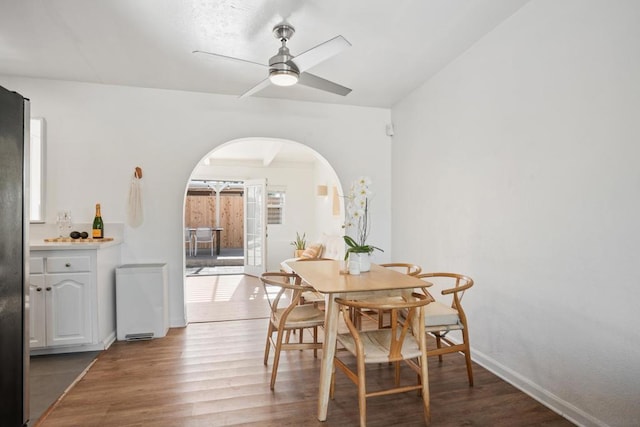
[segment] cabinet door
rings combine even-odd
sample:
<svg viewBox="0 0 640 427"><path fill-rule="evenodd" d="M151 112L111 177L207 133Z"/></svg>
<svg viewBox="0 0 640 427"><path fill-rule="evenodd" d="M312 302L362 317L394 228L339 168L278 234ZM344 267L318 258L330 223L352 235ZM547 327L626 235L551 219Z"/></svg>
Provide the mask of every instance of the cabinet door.
<svg viewBox="0 0 640 427"><path fill-rule="evenodd" d="M44 347L46 345L45 304L45 281L43 275L30 275L29 311L29 320L30 348L32 349Z"/></svg>
<svg viewBox="0 0 640 427"><path fill-rule="evenodd" d="M47 346L53 346L83 344L92 342L90 308L91 274L54 274L46 276L46 314Z"/></svg>

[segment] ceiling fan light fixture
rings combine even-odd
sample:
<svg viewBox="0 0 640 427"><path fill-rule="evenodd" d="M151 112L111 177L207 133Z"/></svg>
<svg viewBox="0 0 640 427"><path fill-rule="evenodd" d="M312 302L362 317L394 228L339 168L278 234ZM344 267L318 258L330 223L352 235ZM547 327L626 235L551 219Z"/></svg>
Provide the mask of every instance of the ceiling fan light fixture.
<svg viewBox="0 0 640 427"><path fill-rule="evenodd" d="M287 41L295 34L295 30L290 24L282 23L275 26L272 34L282 43L275 56L270 57L267 64L244 59L231 57L211 52L193 51L193 53L205 54L223 58L236 60L269 68L267 78L263 78L260 82L242 94L240 98L248 97L272 85L284 87L298 84L331 93L344 96L351 92L350 89L309 73L306 70L335 55L351 45L343 36L337 36L310 49L295 57L290 52L287 46Z"/></svg>
<svg viewBox="0 0 640 427"><path fill-rule="evenodd" d="M290 70L272 70L269 75L269 79L272 84L279 86L291 86L297 83L299 78L299 74L294 71Z"/></svg>

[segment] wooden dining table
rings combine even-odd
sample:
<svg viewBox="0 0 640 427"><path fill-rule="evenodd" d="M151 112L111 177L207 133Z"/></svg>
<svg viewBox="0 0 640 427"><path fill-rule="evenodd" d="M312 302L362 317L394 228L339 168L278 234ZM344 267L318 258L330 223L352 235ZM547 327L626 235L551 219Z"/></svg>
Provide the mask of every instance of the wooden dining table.
<svg viewBox="0 0 640 427"><path fill-rule="evenodd" d="M422 288L429 285L425 281L376 264L371 264L371 270L357 275L344 274L341 270L343 263L331 260L313 261L290 261L286 263L292 270L317 291L325 295L325 322L318 402L318 412L317 417L319 421L325 421L327 416L332 369L336 346L336 339L339 321L339 309L335 299L339 298L362 299L398 295L416 288Z"/></svg>

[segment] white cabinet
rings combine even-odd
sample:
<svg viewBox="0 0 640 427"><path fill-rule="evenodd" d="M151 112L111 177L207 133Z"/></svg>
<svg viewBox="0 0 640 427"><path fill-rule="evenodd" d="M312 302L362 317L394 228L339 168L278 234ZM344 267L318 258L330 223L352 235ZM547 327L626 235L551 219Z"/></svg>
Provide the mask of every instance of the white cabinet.
<svg viewBox="0 0 640 427"><path fill-rule="evenodd" d="M31 265L46 265L46 269L35 268L37 272L30 273L30 343L31 349L47 347L86 344L92 341L89 294L92 282L89 255L79 258L66 257L32 257ZM60 273L66 269L74 273Z"/></svg>
<svg viewBox="0 0 640 427"><path fill-rule="evenodd" d="M115 289L114 272L119 260L119 246L86 250L54 250L31 251L30 292L30 332L31 354L37 354L99 350L106 349L115 339Z"/></svg>
<svg viewBox="0 0 640 427"><path fill-rule="evenodd" d="M50 274L46 276L46 291L45 295L46 317L46 328L47 346L73 345L91 343L92 339L91 322L91 303L90 296L92 279L90 273L76 273L72 274Z"/></svg>
<svg viewBox="0 0 640 427"><path fill-rule="evenodd" d="M30 316L29 330L30 334L30 345L31 349L40 348L46 346L46 319L45 292L44 275L40 274L38 275L30 274L30 296L29 300L30 304L29 310Z"/></svg>

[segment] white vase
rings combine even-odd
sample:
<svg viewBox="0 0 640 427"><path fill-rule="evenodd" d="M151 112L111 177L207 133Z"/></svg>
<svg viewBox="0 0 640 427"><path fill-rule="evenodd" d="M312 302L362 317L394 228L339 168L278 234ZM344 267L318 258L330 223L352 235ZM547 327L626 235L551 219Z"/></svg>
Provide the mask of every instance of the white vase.
<svg viewBox="0 0 640 427"><path fill-rule="evenodd" d="M360 273L360 259L358 255L359 254L351 253L348 258L348 273L351 275L359 275Z"/></svg>
<svg viewBox="0 0 640 427"><path fill-rule="evenodd" d="M360 264L360 272L366 272L370 271L371 264L370 255L369 253L359 253L358 256L359 256Z"/></svg>

